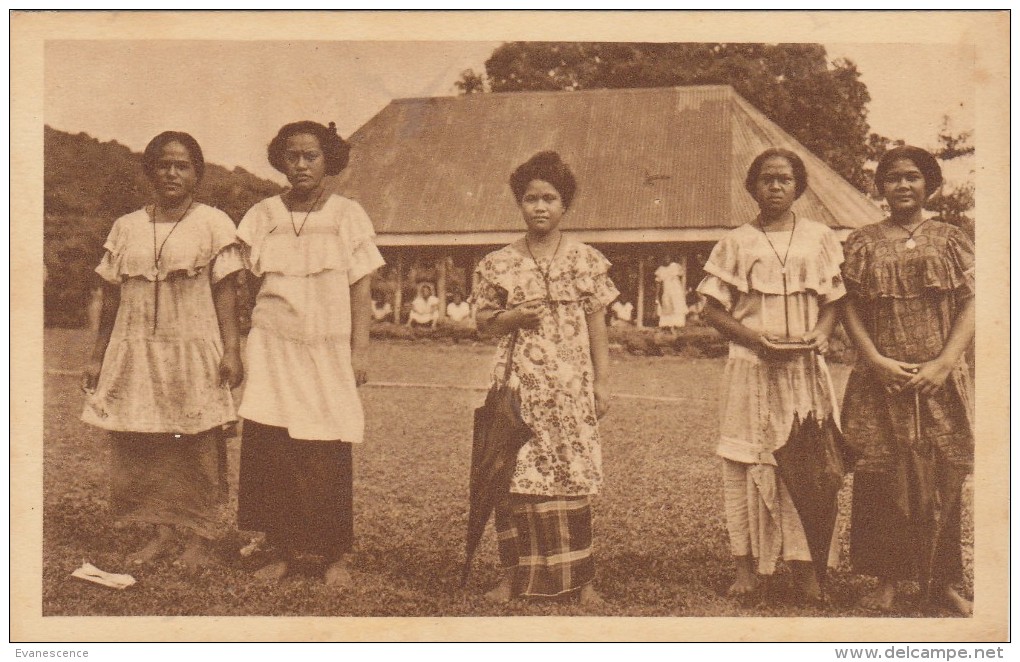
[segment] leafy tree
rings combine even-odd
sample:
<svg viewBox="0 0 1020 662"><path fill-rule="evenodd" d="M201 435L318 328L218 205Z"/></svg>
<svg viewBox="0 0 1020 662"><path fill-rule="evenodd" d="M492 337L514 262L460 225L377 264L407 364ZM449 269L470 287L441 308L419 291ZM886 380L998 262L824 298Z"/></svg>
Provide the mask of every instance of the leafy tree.
<svg viewBox="0 0 1020 662"><path fill-rule="evenodd" d="M871 184L864 166L868 155L867 104L871 98L854 63L843 58L830 63L823 46L816 44L640 43L568 42L510 42L499 46L485 63L485 78L469 69L456 84L463 93L481 92L486 86L494 92L632 88L714 84L727 84L864 192Z"/></svg>

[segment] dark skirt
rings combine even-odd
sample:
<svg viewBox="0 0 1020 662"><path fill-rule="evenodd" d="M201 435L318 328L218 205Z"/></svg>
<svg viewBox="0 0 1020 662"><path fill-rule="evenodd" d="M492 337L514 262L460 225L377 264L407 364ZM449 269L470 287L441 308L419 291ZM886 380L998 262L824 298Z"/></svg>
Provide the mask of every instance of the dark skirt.
<svg viewBox="0 0 1020 662"><path fill-rule="evenodd" d="M943 506L939 526L907 516L896 504L899 490L895 476L885 473L856 471L854 475L850 537L851 564L856 572L891 580L917 580L927 576L935 585L954 585L963 580L961 537L961 495L964 475L947 463L940 466L935 478L939 501Z"/></svg>
<svg viewBox="0 0 1020 662"><path fill-rule="evenodd" d="M222 504L226 497L225 440L219 427L199 434L177 436L167 433L112 432L111 510L118 521L182 527L210 539L215 536Z"/></svg>
<svg viewBox="0 0 1020 662"><path fill-rule="evenodd" d="M284 428L265 425L249 420L243 422L238 499L238 529L264 531L269 544L289 554L314 554L333 560L351 551L353 544L353 469L351 444L338 441L293 440Z"/></svg>
<svg viewBox="0 0 1020 662"><path fill-rule="evenodd" d="M496 508L495 521L501 567L512 574L513 594L525 597L552 597L575 592L594 579L595 569L592 551L592 512L589 497L549 497L511 494L509 503Z"/></svg>

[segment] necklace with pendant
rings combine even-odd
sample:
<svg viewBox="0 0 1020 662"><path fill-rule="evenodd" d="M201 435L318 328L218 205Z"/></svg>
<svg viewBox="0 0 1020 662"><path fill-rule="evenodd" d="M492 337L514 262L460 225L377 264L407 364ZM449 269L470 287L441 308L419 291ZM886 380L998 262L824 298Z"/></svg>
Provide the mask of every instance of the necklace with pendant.
<svg viewBox="0 0 1020 662"><path fill-rule="evenodd" d="M288 210L290 214L290 218L292 223L292 227L296 236L300 237L301 233L305 226L311 213L315 208L321 198L323 191L321 188L319 193L306 213L301 225L297 226L295 222L293 209L288 204Z"/></svg>
<svg viewBox="0 0 1020 662"><path fill-rule="evenodd" d="M917 244L913 237L916 232L927 223L931 219L926 219L909 231L902 226L898 226L905 232L907 232L907 238L904 244L908 249L912 249L916 248Z"/></svg>
<svg viewBox="0 0 1020 662"><path fill-rule="evenodd" d="M194 206L193 200L180 216L176 220L166 236L157 248L156 221L156 212L157 208L154 203L152 210L153 244L153 256L155 273L154 292L154 302L153 333L155 334L158 325L160 280L159 279L159 264L162 256L163 250L168 240L180 223L188 214Z"/></svg>
<svg viewBox="0 0 1020 662"><path fill-rule="evenodd" d="M786 338L790 338L789 306L788 299L787 270L787 263L791 248L796 228L797 221L795 213L793 215L793 223L785 253L783 257L780 257L779 253L766 232L764 226L759 219L758 226L780 264L783 281L783 293L784 315Z"/></svg>

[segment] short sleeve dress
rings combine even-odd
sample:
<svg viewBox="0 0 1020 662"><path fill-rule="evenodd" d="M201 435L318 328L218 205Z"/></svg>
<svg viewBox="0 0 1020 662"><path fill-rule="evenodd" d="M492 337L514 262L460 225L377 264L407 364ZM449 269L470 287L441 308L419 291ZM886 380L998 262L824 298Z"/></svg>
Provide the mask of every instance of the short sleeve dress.
<svg viewBox="0 0 1020 662"><path fill-rule="evenodd" d="M564 238L562 249L550 258L534 260L511 245L487 255L478 266L472 298L478 312L507 309L527 301L544 300L550 308L538 329L522 329L513 350L511 385L519 388L522 417L535 435L520 449L510 485L511 503L496 508L495 518L501 567L512 574L513 594L528 597L550 597L577 591L594 578L590 496L598 492L603 479L601 444L594 398L594 378L587 315L605 309L619 294L608 275L609 261L594 248ZM510 334L500 340L490 378L493 384L502 382L511 340Z"/></svg>
<svg viewBox="0 0 1020 662"><path fill-rule="evenodd" d="M888 394L861 358L851 373L843 400L845 436L860 456L855 472L851 541L851 558L858 572L897 579L914 579L918 573L917 547L926 545L907 503L933 488L945 498L944 504L959 503L960 484L973 467L973 386L969 367L961 360L940 390L916 401L911 393ZM847 240L844 276L867 332L879 353L902 362L921 363L938 358L964 305L974 297L974 249L970 238L957 227L931 219L915 230L911 247L902 231L888 220L856 230ZM958 581L962 576L958 507L947 513L936 569L946 581ZM930 443L941 481L929 486L905 480L910 448L920 449Z"/></svg>
<svg viewBox="0 0 1020 662"><path fill-rule="evenodd" d="M247 382L239 413L245 419L287 429L291 438L310 440L341 440L351 443L363 442L364 416L351 365L351 325L350 286L385 263L374 243L375 232L368 216L358 202L334 194L304 220L304 213L295 214L304 223L298 236L295 231L290 212L278 195L256 204L241 221L236 234L243 244L248 269L263 281L255 302L247 344Z"/></svg>
<svg viewBox="0 0 1020 662"><path fill-rule="evenodd" d="M186 527L209 539L215 534L224 478L221 426L237 419L231 391L220 385L219 369L223 349L212 286L243 267L232 221L224 212L196 203L178 224L153 222L148 208L117 218L104 245L105 253L96 271L106 282L120 286L120 303L96 391L86 398L82 421L113 432L111 509L119 520ZM163 247L157 268L153 243Z"/></svg>
<svg viewBox="0 0 1020 662"><path fill-rule="evenodd" d="M352 334L351 287L383 264L370 219L358 202L333 194L316 211L291 213L279 195L256 204L237 227L248 269L262 281L252 315L252 325L247 342L247 381L239 413L243 419L237 524L244 529L265 532L268 544L292 554L307 553L334 559L350 551L353 544L353 470L351 446L364 440L364 415L352 364Z"/></svg>
<svg viewBox="0 0 1020 662"><path fill-rule="evenodd" d="M759 573L770 575L781 553L786 560L810 560L803 529L787 492L776 474L773 453L787 442L796 416L802 420L813 413L817 420L839 417L831 377L824 358L812 352L781 360L766 360L744 345L729 343L729 357L723 372L720 405L720 432L717 452L724 460L724 488L731 545L734 556L757 556ZM807 219L797 219L793 231L765 233L750 223L728 232L715 246L704 268L707 274L697 292L716 301L740 323L765 335L799 337L815 328L822 307L845 296L840 269L844 256L837 237L827 226ZM785 270L774 250L783 255L788 244Z"/></svg>

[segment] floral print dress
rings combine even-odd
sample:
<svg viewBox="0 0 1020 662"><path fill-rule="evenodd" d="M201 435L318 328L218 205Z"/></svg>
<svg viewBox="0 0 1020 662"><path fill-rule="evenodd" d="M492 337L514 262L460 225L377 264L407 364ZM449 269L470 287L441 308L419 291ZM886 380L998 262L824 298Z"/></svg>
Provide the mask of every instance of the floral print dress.
<svg viewBox="0 0 1020 662"><path fill-rule="evenodd" d="M511 384L520 388L522 417L536 435L521 448L511 482L510 493L545 496L583 496L597 493L602 481L601 447L594 397L594 375L586 316L608 306L620 294L608 276L609 262L598 250L565 238L559 252L548 259L539 258L537 262L511 245L487 255L478 266L472 299L478 311L508 309L528 301L544 300L550 309L537 329L521 329L514 349ZM491 376L493 385L503 379L511 335L500 340Z"/></svg>

